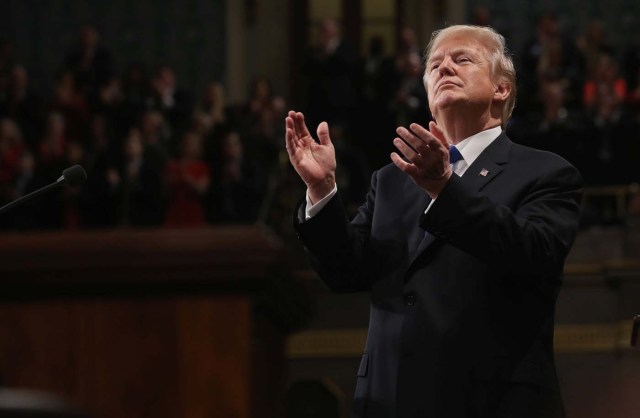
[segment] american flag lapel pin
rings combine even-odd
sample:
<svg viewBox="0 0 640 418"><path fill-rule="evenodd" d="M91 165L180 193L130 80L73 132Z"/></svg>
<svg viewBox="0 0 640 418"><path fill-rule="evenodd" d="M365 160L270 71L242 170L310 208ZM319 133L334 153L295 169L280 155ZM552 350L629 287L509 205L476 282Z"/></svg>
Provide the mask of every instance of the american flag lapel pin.
<svg viewBox="0 0 640 418"><path fill-rule="evenodd" d="M486 177L489 173L489 171L487 169L483 168L479 173L480 176Z"/></svg>

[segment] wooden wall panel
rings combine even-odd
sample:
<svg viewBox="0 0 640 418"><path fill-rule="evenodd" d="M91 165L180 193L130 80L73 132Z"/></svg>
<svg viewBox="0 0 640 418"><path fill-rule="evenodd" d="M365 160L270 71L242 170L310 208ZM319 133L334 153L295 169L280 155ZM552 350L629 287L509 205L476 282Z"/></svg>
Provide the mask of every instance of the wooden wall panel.
<svg viewBox="0 0 640 418"><path fill-rule="evenodd" d="M178 384L183 402L183 416L190 418L210 417L211 411L216 411L216 416L235 417L251 417L251 398L252 358L251 335L252 325L250 301L245 298L228 296L214 301L203 299L183 299L177 302L178 317L180 325L178 339L180 350L179 364L181 364Z"/></svg>
<svg viewBox="0 0 640 418"><path fill-rule="evenodd" d="M98 418L173 417L206 418L215 410L223 417L251 417L252 352L251 347L252 313L251 300L239 295L218 297L118 298L97 299L89 301L47 301L0 304L0 369L5 387L39 389L59 394Z"/></svg>
<svg viewBox="0 0 640 418"><path fill-rule="evenodd" d="M207 418L216 416L228 418L266 418L278 416L278 394L284 393L284 338L288 327L301 321L294 312L301 299L287 286L276 241L261 227L231 227L205 230L110 231L106 232L21 234L0 236L0 387L40 389L60 395L95 418Z"/></svg>

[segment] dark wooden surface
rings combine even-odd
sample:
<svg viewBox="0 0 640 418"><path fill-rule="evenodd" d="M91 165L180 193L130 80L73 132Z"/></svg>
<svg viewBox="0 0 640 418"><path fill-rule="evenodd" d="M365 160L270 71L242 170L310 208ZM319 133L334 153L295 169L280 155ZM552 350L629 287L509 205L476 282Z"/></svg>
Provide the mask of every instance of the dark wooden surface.
<svg viewBox="0 0 640 418"><path fill-rule="evenodd" d="M270 236L266 229L255 226L240 227L224 227L213 229L155 230L121 230L90 232L59 232L0 235L0 282L4 285L39 284L45 285L58 283L88 285L104 282L111 284L120 282L185 283L205 283L215 285L230 284L243 287L242 281L255 281L268 277L269 269L279 260L278 241Z"/></svg>
<svg viewBox="0 0 640 418"><path fill-rule="evenodd" d="M273 277L280 264L279 244L257 226L203 230L175 230L24 234L0 236L0 380L4 387L42 389L61 395L96 418L187 417L269 417L278 415L277 401L284 389L283 327L275 310L269 310L265 291L281 278Z"/></svg>

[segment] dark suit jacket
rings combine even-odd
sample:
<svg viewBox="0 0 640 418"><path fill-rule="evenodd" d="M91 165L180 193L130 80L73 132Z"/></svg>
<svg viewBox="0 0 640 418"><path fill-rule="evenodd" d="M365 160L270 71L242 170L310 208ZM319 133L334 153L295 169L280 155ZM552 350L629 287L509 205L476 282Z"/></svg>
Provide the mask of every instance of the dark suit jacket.
<svg viewBox="0 0 640 418"><path fill-rule="evenodd" d="M514 144L503 133L478 157L461 178L454 174L425 216L430 198L394 165L387 165L373 175L371 191L352 222L347 221L338 194L314 218L303 222L304 206L300 207L294 223L314 266L328 286L336 292L371 291L371 306L368 338L359 370L354 404L356 417L518 417L563 415L553 360L552 342L555 301L560 285L564 261L577 232L582 180L576 169L557 155Z"/></svg>

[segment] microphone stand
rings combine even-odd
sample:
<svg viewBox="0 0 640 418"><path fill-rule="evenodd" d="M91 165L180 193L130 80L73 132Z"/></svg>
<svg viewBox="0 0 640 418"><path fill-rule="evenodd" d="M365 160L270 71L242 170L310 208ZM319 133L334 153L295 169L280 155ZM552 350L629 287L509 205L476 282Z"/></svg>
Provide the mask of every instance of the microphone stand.
<svg viewBox="0 0 640 418"><path fill-rule="evenodd" d="M77 165L64 170L62 176L55 182L15 200L0 208L0 215L18 205L26 202L42 194L59 187L67 183L73 186L80 186L86 179L86 172L81 166Z"/></svg>
<svg viewBox="0 0 640 418"><path fill-rule="evenodd" d="M27 202L40 195L63 185L65 182L64 178L60 178L59 180L42 188L32 192L17 199L11 202L0 208L0 215L14 207Z"/></svg>

